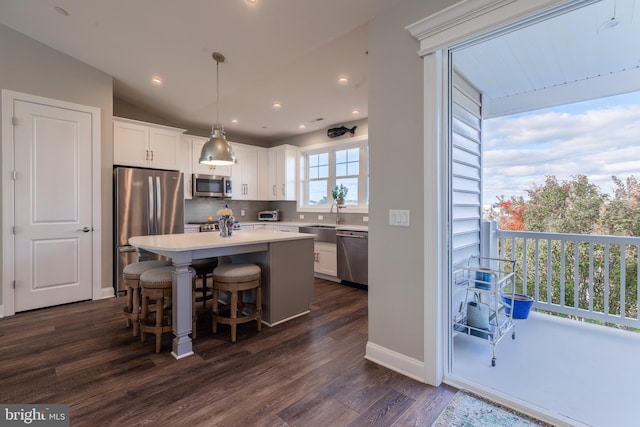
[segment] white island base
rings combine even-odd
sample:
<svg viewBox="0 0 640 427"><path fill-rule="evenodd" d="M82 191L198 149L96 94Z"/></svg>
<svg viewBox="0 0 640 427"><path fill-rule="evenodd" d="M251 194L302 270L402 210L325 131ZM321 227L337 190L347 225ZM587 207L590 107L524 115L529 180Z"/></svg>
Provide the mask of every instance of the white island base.
<svg viewBox="0 0 640 427"><path fill-rule="evenodd" d="M197 233L151 236L139 236L130 238L129 243L140 251L140 259L145 259L145 251L156 253L171 258L176 268L173 284L173 304L172 317L174 337L172 354L177 360L193 354L190 335L192 324L192 297L191 278L188 268L192 260L217 256L230 256L233 262L248 262L257 264L262 268L261 279L263 305L262 319L265 324L272 326L308 313L313 296L314 279L313 256L314 241L312 234L261 230L243 230L234 232L232 236L224 238L215 233Z"/></svg>

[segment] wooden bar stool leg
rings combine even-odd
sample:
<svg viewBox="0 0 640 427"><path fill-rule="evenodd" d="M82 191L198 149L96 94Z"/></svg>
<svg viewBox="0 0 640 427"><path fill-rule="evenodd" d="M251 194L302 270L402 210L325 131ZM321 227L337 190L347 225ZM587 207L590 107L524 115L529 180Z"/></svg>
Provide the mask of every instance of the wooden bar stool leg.
<svg viewBox="0 0 640 427"><path fill-rule="evenodd" d="M148 314L148 300L147 296L143 294L142 297L140 318L145 321L146 321ZM140 338L141 342L145 342L146 336L144 329L140 329Z"/></svg>
<svg viewBox="0 0 640 427"><path fill-rule="evenodd" d="M215 333L217 332L217 324L216 317L219 313L219 307L218 303L219 297L219 290L214 288L212 292L212 314L213 312L212 321L212 332Z"/></svg>
<svg viewBox="0 0 640 427"><path fill-rule="evenodd" d="M235 343L236 339L237 324L235 321L238 316L238 292L234 289L231 293L230 309L231 325L231 341Z"/></svg>
<svg viewBox="0 0 640 427"><path fill-rule="evenodd" d="M141 303L140 298L140 293L139 282L137 282L135 287L133 286L130 288L132 292L132 310L138 311ZM134 317L135 319L133 322L133 337L137 337L139 333L139 315Z"/></svg>
<svg viewBox="0 0 640 427"><path fill-rule="evenodd" d="M133 300L133 290L132 288L126 279L124 281L126 287L127 297L126 312L131 313L133 309L134 305ZM127 328L132 326L132 321L130 317L126 317L126 324Z"/></svg>
<svg viewBox="0 0 640 427"><path fill-rule="evenodd" d="M258 313L257 320L256 318L257 324L257 330L261 332L261 312L262 314L261 305L262 300L261 295L261 288L260 286L256 288L256 305L255 309Z"/></svg>
<svg viewBox="0 0 640 427"><path fill-rule="evenodd" d="M161 347L162 327L163 315L164 297L156 299L156 320L155 324L157 329L155 333L156 341L156 353L160 353Z"/></svg>

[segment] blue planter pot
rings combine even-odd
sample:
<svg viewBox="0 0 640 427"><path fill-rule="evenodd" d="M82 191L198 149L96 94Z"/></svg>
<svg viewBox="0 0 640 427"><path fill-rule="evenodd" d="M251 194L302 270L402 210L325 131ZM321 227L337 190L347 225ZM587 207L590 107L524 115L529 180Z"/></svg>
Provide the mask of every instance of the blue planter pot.
<svg viewBox="0 0 640 427"><path fill-rule="evenodd" d="M533 304L533 298L529 296L522 294L514 294L514 299L513 301L514 305L513 310L514 308L512 319L527 319L531 308ZM511 294L501 294L501 298L504 305L506 306L505 309L506 314L511 314Z"/></svg>

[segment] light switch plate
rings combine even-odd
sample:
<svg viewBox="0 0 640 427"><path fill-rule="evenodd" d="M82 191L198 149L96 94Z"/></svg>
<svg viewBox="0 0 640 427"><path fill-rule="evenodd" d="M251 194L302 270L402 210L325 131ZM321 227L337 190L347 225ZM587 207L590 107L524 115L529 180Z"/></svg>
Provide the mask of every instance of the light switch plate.
<svg viewBox="0 0 640 427"><path fill-rule="evenodd" d="M318 220L323 220L323 215L318 215Z"/></svg>
<svg viewBox="0 0 640 427"><path fill-rule="evenodd" d="M305 218L303 214L300 214L299 218L302 220Z"/></svg>
<svg viewBox="0 0 640 427"><path fill-rule="evenodd" d="M245 210L242 209L240 212L240 214L241 216L245 216Z"/></svg>
<svg viewBox="0 0 640 427"><path fill-rule="evenodd" d="M389 225L393 226L397 226L410 227L410 210L400 210L390 209L389 212Z"/></svg>
<svg viewBox="0 0 640 427"><path fill-rule="evenodd" d="M363 222L368 222L369 219L368 216L363 216Z"/></svg>

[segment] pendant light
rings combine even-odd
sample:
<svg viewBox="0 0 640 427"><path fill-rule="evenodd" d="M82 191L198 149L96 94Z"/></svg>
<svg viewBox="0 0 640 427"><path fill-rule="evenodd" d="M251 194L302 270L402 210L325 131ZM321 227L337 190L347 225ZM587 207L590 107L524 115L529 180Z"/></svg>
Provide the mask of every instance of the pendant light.
<svg viewBox="0 0 640 427"><path fill-rule="evenodd" d="M216 62L216 103L217 113L216 122L212 128L211 137L203 146L198 163L210 165L232 165L238 163L231 146L225 137L224 129L219 120L219 64L225 61L225 57L221 53L215 52L211 55Z"/></svg>

